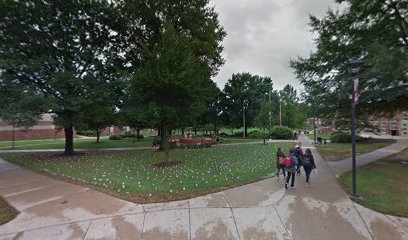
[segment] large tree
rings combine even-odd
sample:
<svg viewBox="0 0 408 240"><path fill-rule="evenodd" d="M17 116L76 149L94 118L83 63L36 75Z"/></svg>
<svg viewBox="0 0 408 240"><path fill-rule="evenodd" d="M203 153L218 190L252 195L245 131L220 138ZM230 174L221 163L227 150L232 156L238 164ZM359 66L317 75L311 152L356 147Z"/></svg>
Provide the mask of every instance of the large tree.
<svg viewBox="0 0 408 240"><path fill-rule="evenodd" d="M308 109L302 109L302 105L299 103L299 99L297 95L297 91L290 85L288 84L279 92L281 103L282 120L282 125L292 128L302 127L306 118Z"/></svg>
<svg viewBox="0 0 408 240"><path fill-rule="evenodd" d="M12 81L8 81L6 77L3 74L0 78L0 119L7 121L12 124L12 148L14 148L15 140L15 127L21 127L27 131L37 123L41 119L42 115L47 109L47 105L41 94L42 93L34 92L29 88L25 86L18 82Z"/></svg>
<svg viewBox="0 0 408 240"><path fill-rule="evenodd" d="M160 148L166 150L166 160L169 160L167 139L169 128L177 126L189 119L193 117L198 117L205 109L205 105L210 96L215 85L211 80L211 69L196 56L191 45L194 40L177 30L172 23L167 23L161 39L158 45L151 49L147 48L145 50L146 62L135 74L131 82L132 90L132 95L140 101L145 107L146 114L151 120L159 123L161 135L161 143Z"/></svg>
<svg viewBox="0 0 408 240"><path fill-rule="evenodd" d="M124 1L119 7L124 17L119 21L123 21L118 30L121 36L121 43L124 59L125 66L131 71L137 70L139 66L144 65L146 58L142 49L147 48L151 50L161 42L166 23L172 23L176 31L190 39L190 48L194 55L199 59L202 64L210 69L212 74L215 75L224 61L221 54L223 48L221 43L226 34L219 22L218 16L213 7L209 6L209 0L193 0L187 1L161 0L133 0L129 1Z"/></svg>
<svg viewBox="0 0 408 240"><path fill-rule="evenodd" d="M377 112L392 112L399 110L408 109L408 17L408 2L395 0L384 1L380 0L337 0L338 4L344 2L342 9L337 11L329 10L326 16L320 19L314 16L310 16L310 26L317 35L316 44L317 50L306 58L299 58L291 62L291 66L295 69L297 76L305 86L308 103L315 105L318 114L331 118L342 119L350 119L349 115L351 102L350 97L352 91L350 75L347 71L347 64L351 58L361 59L364 63L359 82L361 95L359 100L358 117Z"/></svg>
<svg viewBox="0 0 408 240"><path fill-rule="evenodd" d="M73 153L73 130L85 106L93 105L95 92L104 92L104 98L117 89L115 85L117 64L122 62L123 55L120 49L122 41L117 40L121 37L117 33L116 27L122 27L118 10L118 4L111 1L36 0L22 1L5 0L0 2L0 31L1 35L0 44L0 68L2 72L2 77L7 77L7 81L18 81L39 92L47 99L52 113L55 113L57 122L65 130L65 153L69 154Z"/></svg>
<svg viewBox="0 0 408 240"><path fill-rule="evenodd" d="M245 125L244 131L246 137L248 127L253 126L255 117L257 116L260 110L262 101L269 100L269 94L271 94L271 101L278 101L277 93L273 90L273 86L271 78L252 75L249 73L239 73L232 75L231 79L228 80L224 88L226 110L229 116L230 126L235 127L239 127ZM243 121L243 115L245 115L245 124Z"/></svg>

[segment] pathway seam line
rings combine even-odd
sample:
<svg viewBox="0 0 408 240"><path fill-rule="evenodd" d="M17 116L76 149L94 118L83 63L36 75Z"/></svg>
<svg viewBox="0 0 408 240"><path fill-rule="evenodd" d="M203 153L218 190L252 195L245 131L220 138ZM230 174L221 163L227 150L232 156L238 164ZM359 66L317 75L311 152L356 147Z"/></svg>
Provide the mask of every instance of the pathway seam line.
<svg viewBox="0 0 408 240"><path fill-rule="evenodd" d="M360 212L357 208L354 202L355 201L353 201L350 199L352 202L353 206L357 212L360 218L363 222L371 238L371 240L374 240L375 239L373 235L366 222L362 216Z"/></svg>
<svg viewBox="0 0 408 240"><path fill-rule="evenodd" d="M91 225L93 220L90 220L90 222L84 235L83 240L85 240L87 234Z"/></svg>
<svg viewBox="0 0 408 240"><path fill-rule="evenodd" d="M275 205L273 205L274 209L278 216L280 221L284 228L290 239L293 240L293 239L290 233L282 219L278 211L279 210L277 210Z"/></svg>
<svg viewBox="0 0 408 240"><path fill-rule="evenodd" d="M191 234L192 236L191 229L191 210L190 201L188 202L189 204L189 239L191 240L192 239Z"/></svg>
<svg viewBox="0 0 408 240"><path fill-rule="evenodd" d="M236 229L238 235L238 239L241 239L239 231L237 225L235 217L233 212L233 208L230 208L230 209L233 219Z"/></svg>
<svg viewBox="0 0 408 240"><path fill-rule="evenodd" d="M145 220L147 213L145 212L144 214L142 228L140 239L143 239L143 235L144 231Z"/></svg>

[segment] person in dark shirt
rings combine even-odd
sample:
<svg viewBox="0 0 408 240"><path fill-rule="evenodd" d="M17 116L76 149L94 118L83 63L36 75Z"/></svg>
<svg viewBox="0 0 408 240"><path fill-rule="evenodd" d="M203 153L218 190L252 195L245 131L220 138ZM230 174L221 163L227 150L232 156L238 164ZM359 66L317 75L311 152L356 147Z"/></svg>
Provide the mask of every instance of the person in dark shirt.
<svg viewBox="0 0 408 240"><path fill-rule="evenodd" d="M296 173L298 170L298 160L296 156L295 155L295 149L291 149L289 152L290 162L290 164L285 166L286 167L287 177L285 183L285 188L288 189L288 185L290 180L291 180L291 187L294 188L295 188L295 177Z"/></svg>
<svg viewBox="0 0 408 240"><path fill-rule="evenodd" d="M310 182L310 175L312 170L315 169L316 169L316 167L313 155L310 149L308 148L307 148L303 157L303 159L302 163L306 176L306 185L309 186L310 186L309 180Z"/></svg>

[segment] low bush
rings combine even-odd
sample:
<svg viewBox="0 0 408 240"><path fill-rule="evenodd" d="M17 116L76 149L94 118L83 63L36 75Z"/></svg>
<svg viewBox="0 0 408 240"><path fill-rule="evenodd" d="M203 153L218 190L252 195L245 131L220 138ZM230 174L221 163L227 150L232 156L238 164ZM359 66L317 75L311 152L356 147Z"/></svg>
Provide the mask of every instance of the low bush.
<svg viewBox="0 0 408 240"><path fill-rule="evenodd" d="M351 134L345 133L341 133L333 135L330 138L330 142L333 143L350 143L352 142L352 138ZM369 141L369 139L368 138L364 138L359 136L356 136L356 141L359 142Z"/></svg>
<svg viewBox="0 0 408 240"><path fill-rule="evenodd" d="M85 130L83 131L77 131L76 134L79 135L91 137L95 137L96 136L96 132L92 130Z"/></svg>
<svg viewBox="0 0 408 240"><path fill-rule="evenodd" d="M275 139L292 139L293 137L293 133L294 131L290 128L283 126L276 126L271 129L271 136Z"/></svg>
<svg viewBox="0 0 408 240"><path fill-rule="evenodd" d="M241 131L236 131L238 132L234 132L233 136L236 137L242 137L243 136L243 132Z"/></svg>
<svg viewBox="0 0 408 240"><path fill-rule="evenodd" d="M113 135L109 136L109 139L112 140L123 140L123 137L121 135L117 134L118 135Z"/></svg>
<svg viewBox="0 0 408 240"><path fill-rule="evenodd" d="M120 136L123 138L132 138L136 137L136 134L121 134ZM139 135L137 138L140 139L144 139L144 135L140 134Z"/></svg>
<svg viewBox="0 0 408 240"><path fill-rule="evenodd" d="M249 139L250 138L252 138L263 139L264 137L264 133L260 131L256 130L253 131L248 134Z"/></svg>
<svg viewBox="0 0 408 240"><path fill-rule="evenodd" d="M135 134L132 134L129 133L125 134L121 134L120 136L123 138L131 138L135 137Z"/></svg>
<svg viewBox="0 0 408 240"><path fill-rule="evenodd" d="M219 135L220 136L228 136L230 135L224 132L220 132Z"/></svg>
<svg viewBox="0 0 408 240"><path fill-rule="evenodd" d="M344 133L340 133L342 134L336 134L331 136L330 139L331 143L350 143L352 140L352 136L350 134Z"/></svg>

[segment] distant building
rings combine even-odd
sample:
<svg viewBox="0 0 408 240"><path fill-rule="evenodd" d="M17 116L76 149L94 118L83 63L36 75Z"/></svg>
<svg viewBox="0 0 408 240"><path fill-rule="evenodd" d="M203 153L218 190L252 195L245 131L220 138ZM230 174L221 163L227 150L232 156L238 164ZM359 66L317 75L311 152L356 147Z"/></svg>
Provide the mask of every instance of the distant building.
<svg viewBox="0 0 408 240"><path fill-rule="evenodd" d="M370 123L379 130L381 135L402 136L408 136L408 112L406 111L401 111L403 112L398 112L394 115L388 114L381 114L373 115L370 120Z"/></svg>
<svg viewBox="0 0 408 240"><path fill-rule="evenodd" d="M51 114L43 114L42 118L38 121L36 125L27 130L23 128L18 128L16 127L13 131L13 124L9 122L0 119L0 140L13 140L13 133L14 131L15 140L41 139L64 138L64 129L58 129L55 125ZM115 126L111 126L101 131L101 136L106 136L114 134L119 134L123 133L122 129Z"/></svg>
<svg viewBox="0 0 408 240"><path fill-rule="evenodd" d="M51 114L44 114L37 124L29 129L19 128L15 127L14 132L15 140L36 139L43 139L60 138L64 137L64 131L56 128ZM12 140L13 136L13 124L9 122L0 119L0 140Z"/></svg>

